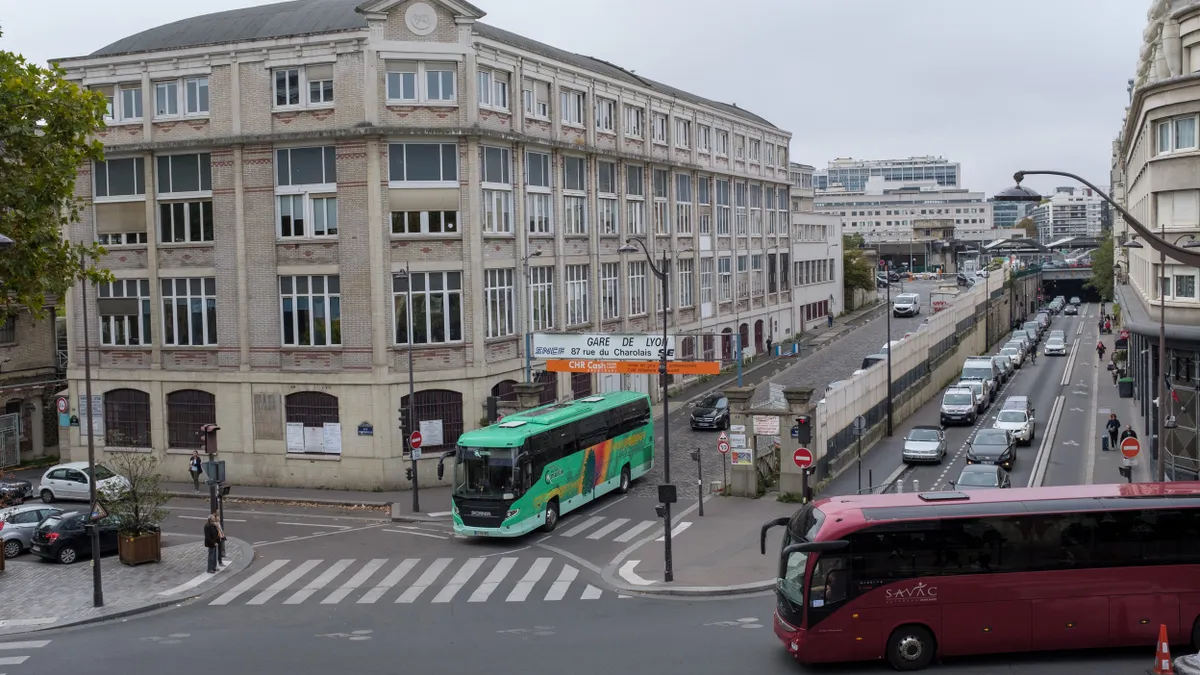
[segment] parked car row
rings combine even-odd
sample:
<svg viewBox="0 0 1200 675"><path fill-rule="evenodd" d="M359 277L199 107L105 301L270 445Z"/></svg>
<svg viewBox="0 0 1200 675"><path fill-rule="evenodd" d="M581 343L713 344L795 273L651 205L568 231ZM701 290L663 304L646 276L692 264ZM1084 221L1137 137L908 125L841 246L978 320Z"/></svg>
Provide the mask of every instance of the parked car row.
<svg viewBox="0 0 1200 675"><path fill-rule="evenodd" d="M9 499L17 504L0 510L0 540L5 558L14 558L28 551L41 558L68 564L91 554L91 539L86 527L90 513L86 508L82 511L69 511L48 505L59 500L90 501L91 474L87 462L72 462L51 467L43 474L38 492L43 504L23 503L34 495L33 486L27 481L11 481L6 484L12 495ZM128 484L127 480L101 464L95 464L96 490L102 494L113 495ZM110 516L96 522L100 537L100 554L116 551L119 520Z"/></svg>

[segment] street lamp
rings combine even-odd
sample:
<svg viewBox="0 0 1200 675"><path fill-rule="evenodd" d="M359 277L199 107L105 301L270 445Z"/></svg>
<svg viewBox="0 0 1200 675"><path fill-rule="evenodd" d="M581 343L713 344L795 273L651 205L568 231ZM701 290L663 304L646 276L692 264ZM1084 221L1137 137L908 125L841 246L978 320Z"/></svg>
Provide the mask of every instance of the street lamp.
<svg viewBox="0 0 1200 675"><path fill-rule="evenodd" d="M82 278L81 289L81 316L83 323L85 398L87 411L87 450L89 474L89 523L91 546L91 551L100 551L99 529L91 517L97 503L95 443L94 434L95 428L94 419L96 411L93 402L90 354L90 325L87 289L89 282L86 278ZM104 603L100 556L93 554L92 565L93 589L93 607L102 607ZM10 239L8 244L0 243L0 247L7 248L12 245ZM86 258L82 261L86 264Z"/></svg>
<svg viewBox="0 0 1200 675"><path fill-rule="evenodd" d="M408 356L408 372L409 388L407 414L409 429L402 442L408 444L409 448L411 464L412 502L413 514L419 513L419 498L417 453L411 446L411 432L416 429L415 410L414 345L413 341L414 337L412 305L412 287L410 263L406 261L404 270L397 273L405 280L405 294L406 336Z"/></svg>
<svg viewBox="0 0 1200 675"><path fill-rule="evenodd" d="M885 266L884 278L887 297L885 309L887 338L886 336L887 351L886 355L887 379L888 384L887 391L887 414L886 435L890 438L893 434L893 395L892 372L892 333L891 320L892 316L891 297L891 262L880 259L880 264Z"/></svg>
<svg viewBox="0 0 1200 675"><path fill-rule="evenodd" d="M532 281L530 259L542 256L542 251L538 249L530 252L524 256L523 264L524 268L528 302L527 309L527 321L528 327L525 338L525 377L526 383L532 383L532 339L534 327L533 318L533 306Z"/></svg>
<svg viewBox="0 0 1200 675"><path fill-rule="evenodd" d="M669 282L667 249L663 249L660 265L656 266L643 238L632 237L626 240L626 244L618 249L618 253L636 253L640 251L645 254L648 267L661 282L662 294L662 332L663 342L660 348L659 371L662 389L663 417L663 483L659 487L660 498L664 523L664 582L673 582L671 522L671 504L675 501L674 486L670 484L670 427L667 371L668 355L667 315L669 303ZM685 246L676 253L686 253L692 250L690 246Z"/></svg>

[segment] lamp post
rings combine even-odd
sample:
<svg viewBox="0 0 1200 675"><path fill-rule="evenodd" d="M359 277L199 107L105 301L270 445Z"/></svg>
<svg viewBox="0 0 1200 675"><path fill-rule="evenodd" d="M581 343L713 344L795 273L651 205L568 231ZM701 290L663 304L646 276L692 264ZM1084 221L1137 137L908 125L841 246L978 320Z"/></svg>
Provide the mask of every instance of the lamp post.
<svg viewBox="0 0 1200 675"><path fill-rule="evenodd" d="M891 265L890 261L881 261L885 266L885 286L887 290L887 299L885 308L887 332L886 342L888 346L886 363L887 373L887 414L886 435L890 438L893 434L893 395L892 372L892 335L891 320L892 316L891 299Z"/></svg>
<svg viewBox="0 0 1200 675"><path fill-rule="evenodd" d="M414 345L413 315L412 310L412 284L410 264L407 260L402 274L405 281L405 291L406 337L408 350L408 378L409 390L407 412L407 417L409 428L403 440L409 447L411 466L412 500L413 514L419 513L419 490L417 454L411 446L411 433L418 427L414 416L415 408Z"/></svg>
<svg viewBox="0 0 1200 675"><path fill-rule="evenodd" d="M94 434L95 426L94 422L95 410L92 404L92 382L90 366L90 321L88 308L87 279L83 277L81 285L81 316L83 324L83 343L85 394L85 404L87 412L87 452L89 472L89 532L92 551L100 551L99 530L90 517L97 501L95 445ZM100 556L92 555L93 606L101 608L104 604ZM83 428L81 423L80 428L82 434ZM4 248L12 245L7 243Z"/></svg>
<svg viewBox="0 0 1200 675"><path fill-rule="evenodd" d="M626 240L626 244L618 249L618 253L636 253L640 251L645 254L648 267L661 282L662 294L662 331L663 343L660 349L659 371L662 390L663 416L663 483L659 486L664 525L664 582L673 582L672 542L671 529L671 504L674 500L673 487L670 483L670 429L667 369L668 361L668 352L667 315L669 303L669 280L667 251L664 247L659 267L655 265L654 260L643 238L633 237ZM676 253L685 253L691 251L691 247L685 247Z"/></svg>
<svg viewBox="0 0 1200 675"><path fill-rule="evenodd" d="M542 255L541 249L530 252L524 256L523 263L528 302L527 309L527 329L525 339L525 383L532 383L532 337L534 328L533 315L532 281L530 259Z"/></svg>
<svg viewBox="0 0 1200 675"><path fill-rule="evenodd" d="M1022 202L1041 202L1041 197L1037 192L1019 185L1026 175L1052 175L1070 178L1090 188L1116 210L1133 230L1145 240L1148 245L1160 253L1160 320L1158 342L1159 379L1158 386L1157 436L1159 445L1156 463L1156 480L1161 483L1165 478L1165 440L1166 418L1164 407L1166 403L1165 294L1166 257L1168 253L1174 259L1191 266L1200 267L1200 253L1190 249L1198 247L1200 243L1193 238L1180 247L1178 239L1175 243L1169 243L1160 236L1155 234L1104 191L1077 175L1065 172L1048 170L1019 171L1014 174L1015 186L993 196L996 201ZM1127 248L1143 248L1142 243L1132 240L1122 245Z"/></svg>

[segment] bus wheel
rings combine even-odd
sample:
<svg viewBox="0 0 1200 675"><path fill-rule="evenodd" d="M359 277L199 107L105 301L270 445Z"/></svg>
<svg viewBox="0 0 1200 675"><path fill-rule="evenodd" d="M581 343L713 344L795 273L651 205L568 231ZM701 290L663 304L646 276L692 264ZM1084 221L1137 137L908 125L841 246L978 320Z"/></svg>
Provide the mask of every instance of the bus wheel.
<svg viewBox="0 0 1200 675"><path fill-rule="evenodd" d="M545 523L541 529L545 532L551 532L556 528L559 517L559 508L557 500L553 500L547 504L545 514Z"/></svg>
<svg viewBox="0 0 1200 675"><path fill-rule="evenodd" d="M1200 652L1200 618L1197 618L1193 624L1191 635L1191 645L1193 653Z"/></svg>
<svg viewBox="0 0 1200 675"><path fill-rule="evenodd" d="M626 465L621 469L620 482L617 492L621 494L626 494L629 490L631 482L631 476L629 467Z"/></svg>
<svg viewBox="0 0 1200 675"><path fill-rule="evenodd" d="M932 633L923 626L915 625L904 625L893 631L889 639L887 649L887 657L889 662L897 671L911 671L923 669L931 662L934 656L936 647Z"/></svg>

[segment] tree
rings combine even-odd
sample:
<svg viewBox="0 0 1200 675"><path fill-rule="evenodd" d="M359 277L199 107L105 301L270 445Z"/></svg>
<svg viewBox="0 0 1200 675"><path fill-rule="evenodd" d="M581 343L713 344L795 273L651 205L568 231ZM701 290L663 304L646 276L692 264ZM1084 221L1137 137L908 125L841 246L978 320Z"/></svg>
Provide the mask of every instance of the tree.
<svg viewBox="0 0 1200 675"><path fill-rule="evenodd" d="M1027 238L1033 239L1037 239L1038 233L1036 224L1032 218L1026 217L1016 223L1015 227L1025 231Z"/></svg>
<svg viewBox="0 0 1200 675"><path fill-rule="evenodd" d="M151 455L132 452L114 453L108 461L114 472L126 479L126 485L98 495L110 515L120 521L121 533L130 536L140 536L156 532L166 515L164 507L171 497L161 488L161 476L158 471L158 460Z"/></svg>
<svg viewBox="0 0 1200 675"><path fill-rule="evenodd" d="M846 236L843 240L843 285L845 297L850 298L855 290L871 290L876 288L875 271L873 267L865 258L859 248L849 246Z"/></svg>
<svg viewBox="0 0 1200 675"><path fill-rule="evenodd" d="M1114 242L1110 231L1102 240L1099 247L1090 254L1091 266L1091 277L1084 285L1097 292L1103 301L1112 302L1114 295Z"/></svg>
<svg viewBox="0 0 1200 675"><path fill-rule="evenodd" d="M865 239L861 233L854 233L850 234L842 234L843 246L848 249L860 249L865 247Z"/></svg>
<svg viewBox="0 0 1200 675"><path fill-rule="evenodd" d="M106 103L103 93L86 91L65 79L62 69L40 67L11 52L0 51L0 233L14 240L14 246L0 254L0 311L22 306L39 318L44 317L46 297L62 297L81 277L93 282L106 281L112 276L88 263L105 251L96 244L73 244L62 237L63 227L78 219L81 205L73 195L78 168L83 163L103 159L103 147L94 134L104 126Z"/></svg>

